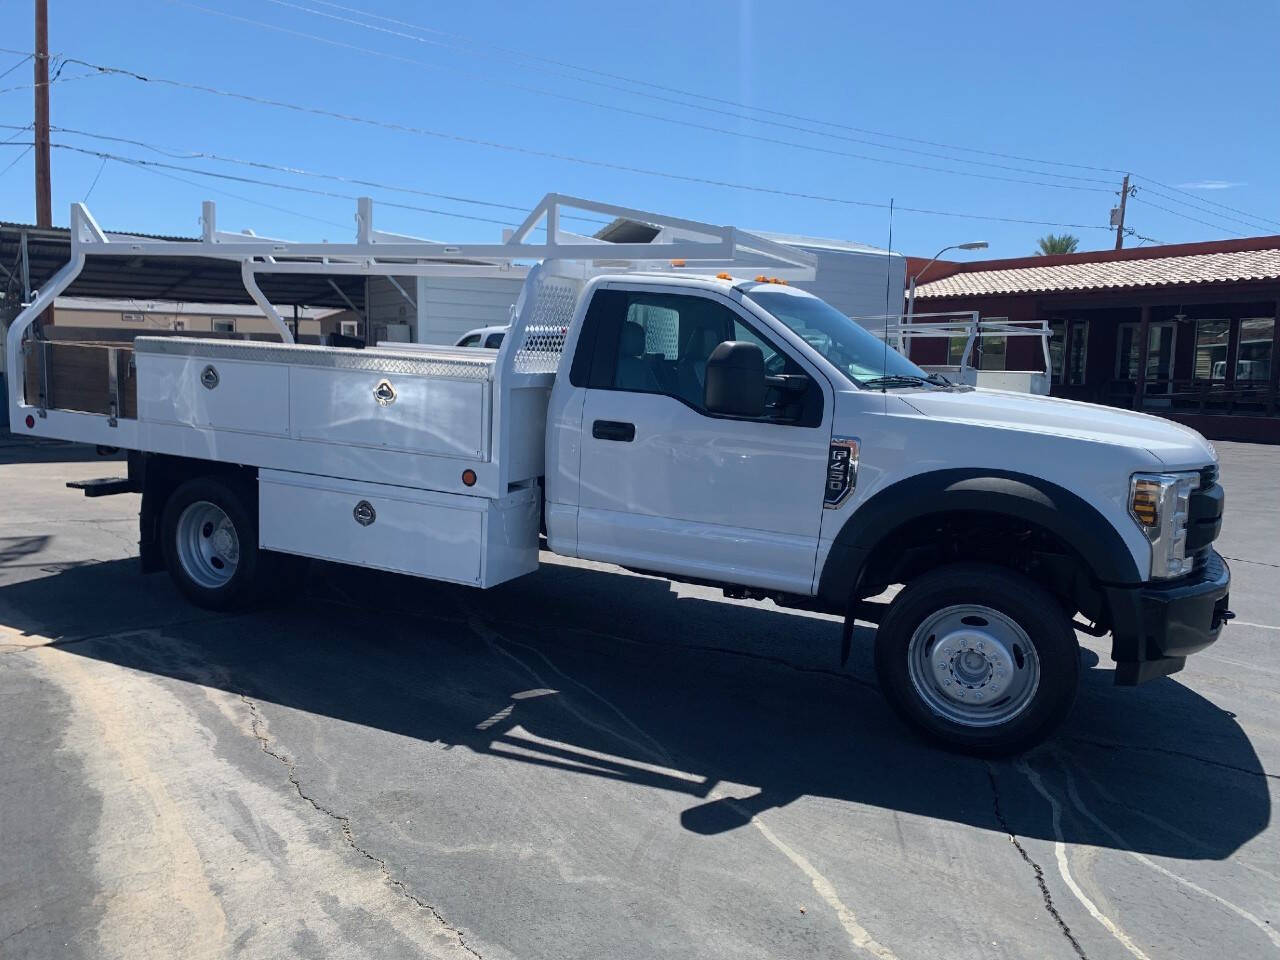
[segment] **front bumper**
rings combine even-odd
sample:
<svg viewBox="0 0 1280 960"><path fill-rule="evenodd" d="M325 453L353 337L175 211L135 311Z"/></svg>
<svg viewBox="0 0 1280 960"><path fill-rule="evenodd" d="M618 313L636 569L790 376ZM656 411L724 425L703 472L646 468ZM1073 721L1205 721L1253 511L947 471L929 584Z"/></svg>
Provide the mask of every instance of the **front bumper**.
<svg viewBox="0 0 1280 960"><path fill-rule="evenodd" d="M1167 584L1145 584L1105 587L1112 622L1113 644L1112 657L1116 664L1115 682L1120 685L1134 685L1182 670L1187 656L1204 649L1217 639L1223 625L1230 617L1229 609L1230 569L1217 551L1211 551L1202 569L1186 578Z"/></svg>

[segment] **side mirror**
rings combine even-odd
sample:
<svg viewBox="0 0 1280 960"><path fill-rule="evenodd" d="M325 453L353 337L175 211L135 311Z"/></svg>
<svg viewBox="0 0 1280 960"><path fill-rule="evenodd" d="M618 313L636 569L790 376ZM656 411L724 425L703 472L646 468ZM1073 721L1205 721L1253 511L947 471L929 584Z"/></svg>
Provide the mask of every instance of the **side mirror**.
<svg viewBox="0 0 1280 960"><path fill-rule="evenodd" d="M764 415L767 388L763 352L758 344L740 341L726 341L719 344L712 352L707 362L704 391L704 405L709 412L733 416L759 417Z"/></svg>

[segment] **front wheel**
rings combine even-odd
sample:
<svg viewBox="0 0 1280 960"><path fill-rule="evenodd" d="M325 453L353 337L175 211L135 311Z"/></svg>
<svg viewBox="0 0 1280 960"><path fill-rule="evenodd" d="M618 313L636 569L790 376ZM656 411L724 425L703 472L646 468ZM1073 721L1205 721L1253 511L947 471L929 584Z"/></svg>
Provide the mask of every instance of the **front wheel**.
<svg viewBox="0 0 1280 960"><path fill-rule="evenodd" d="M1035 582L1012 570L980 564L958 564L934 569L906 586L892 603L877 631L875 655L880 684L895 709L906 721L932 739L948 747L970 753L996 755L1022 752L1043 740L1063 721L1073 704L1079 681L1079 650L1070 620L1059 602Z"/></svg>

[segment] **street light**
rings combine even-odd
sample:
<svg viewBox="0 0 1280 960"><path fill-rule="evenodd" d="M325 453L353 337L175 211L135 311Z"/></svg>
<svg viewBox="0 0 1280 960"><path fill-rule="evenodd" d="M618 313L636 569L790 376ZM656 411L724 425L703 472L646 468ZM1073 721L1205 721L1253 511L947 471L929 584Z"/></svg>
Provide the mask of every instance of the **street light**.
<svg viewBox="0 0 1280 960"><path fill-rule="evenodd" d="M914 316L914 305L916 285L918 281L932 264L937 261L942 254L950 250L983 250L988 248L988 243L984 241L972 241L944 247L914 275L910 279L909 293L906 320L907 324L912 324ZM900 328L898 346L899 352L903 352L903 335Z"/></svg>

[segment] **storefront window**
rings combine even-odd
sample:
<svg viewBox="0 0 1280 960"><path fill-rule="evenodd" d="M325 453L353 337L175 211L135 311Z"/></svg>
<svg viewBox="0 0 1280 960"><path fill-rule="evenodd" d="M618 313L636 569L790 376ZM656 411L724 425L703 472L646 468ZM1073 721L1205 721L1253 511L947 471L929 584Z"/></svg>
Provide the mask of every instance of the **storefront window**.
<svg viewBox="0 0 1280 960"><path fill-rule="evenodd" d="M1223 319L1200 319L1195 321L1196 326L1194 378L1198 380L1223 380L1226 376L1226 361L1229 337L1230 321Z"/></svg>
<svg viewBox="0 0 1280 960"><path fill-rule="evenodd" d="M1066 332L1066 320L1051 320L1049 324L1051 331L1051 336L1049 345L1052 375L1052 381L1059 384L1062 380L1064 347Z"/></svg>
<svg viewBox="0 0 1280 960"><path fill-rule="evenodd" d="M1236 377L1237 381L1268 381L1271 373L1273 341L1275 322L1275 317L1257 317L1241 319Z"/></svg>
<svg viewBox="0 0 1280 960"><path fill-rule="evenodd" d="M1126 322L1118 327L1118 331L1116 379L1136 381L1138 375L1137 326Z"/></svg>
<svg viewBox="0 0 1280 960"><path fill-rule="evenodd" d="M1007 337L1003 335L991 335L981 338L979 360L980 369L987 370L1006 370Z"/></svg>
<svg viewBox="0 0 1280 960"><path fill-rule="evenodd" d="M1087 345L1087 327L1086 322L1077 320L1069 325L1068 342L1069 346L1068 381L1069 385L1083 385L1085 381L1086 355Z"/></svg>
<svg viewBox="0 0 1280 960"><path fill-rule="evenodd" d="M968 335L957 335L948 338L948 358L947 363L951 366L958 366L962 365L964 358L965 347L968 342Z"/></svg>

